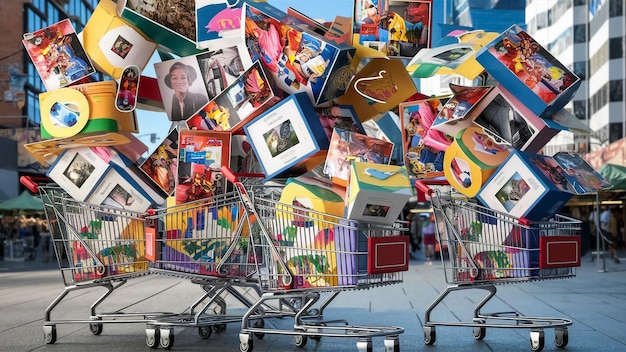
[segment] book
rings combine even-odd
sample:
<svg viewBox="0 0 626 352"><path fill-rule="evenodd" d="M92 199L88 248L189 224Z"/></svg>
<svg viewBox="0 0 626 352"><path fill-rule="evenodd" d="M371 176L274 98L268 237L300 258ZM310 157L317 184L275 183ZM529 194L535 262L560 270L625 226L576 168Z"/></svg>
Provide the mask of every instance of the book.
<svg viewBox="0 0 626 352"><path fill-rule="evenodd" d="M177 205L207 198L217 194L223 194L226 189L226 181L220 170L222 166L228 166L230 161L231 135L227 132L192 130L180 130L179 135L179 155L175 195Z"/></svg>
<svg viewBox="0 0 626 352"><path fill-rule="evenodd" d="M80 41L72 24L68 18L34 32L24 34L22 42L26 50L45 86L48 91L67 86L91 75L96 72Z"/></svg>

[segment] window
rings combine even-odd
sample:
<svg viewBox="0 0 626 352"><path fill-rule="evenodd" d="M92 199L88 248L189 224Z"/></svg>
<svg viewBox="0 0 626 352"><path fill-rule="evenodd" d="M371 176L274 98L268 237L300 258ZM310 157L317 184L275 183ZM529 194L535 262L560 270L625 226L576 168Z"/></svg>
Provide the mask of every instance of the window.
<svg viewBox="0 0 626 352"><path fill-rule="evenodd" d="M618 38L610 38L609 41L609 59L618 59L623 57L623 52L622 43L623 39L620 37L616 37Z"/></svg>
<svg viewBox="0 0 626 352"><path fill-rule="evenodd" d="M582 62L578 61L580 62L575 62L573 66L573 71L580 79L585 80L586 78L586 62Z"/></svg>
<svg viewBox="0 0 626 352"><path fill-rule="evenodd" d="M612 102L618 102L623 100L623 81L621 80L613 80L609 82L609 101Z"/></svg>
<svg viewBox="0 0 626 352"><path fill-rule="evenodd" d="M584 43L587 41L586 38L586 26L585 24L581 24L579 25L575 25L574 28L574 43Z"/></svg>
<svg viewBox="0 0 626 352"><path fill-rule="evenodd" d="M617 17L622 16L623 12L623 0L610 0L609 5L609 17Z"/></svg>

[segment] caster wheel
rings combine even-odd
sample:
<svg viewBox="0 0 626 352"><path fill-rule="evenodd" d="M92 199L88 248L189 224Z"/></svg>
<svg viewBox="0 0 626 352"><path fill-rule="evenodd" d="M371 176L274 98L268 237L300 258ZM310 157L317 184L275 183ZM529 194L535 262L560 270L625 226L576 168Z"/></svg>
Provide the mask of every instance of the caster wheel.
<svg viewBox="0 0 626 352"><path fill-rule="evenodd" d="M319 309L315 308L311 309L307 312L309 316L320 316L321 313Z"/></svg>
<svg viewBox="0 0 626 352"><path fill-rule="evenodd" d="M146 330L146 344L149 348L154 349L158 348L159 347L160 339L160 329L148 328Z"/></svg>
<svg viewBox="0 0 626 352"><path fill-rule="evenodd" d="M558 327L560 328L555 328L555 343L556 347L560 348L564 348L567 346L568 342L568 331L567 327Z"/></svg>
<svg viewBox="0 0 626 352"><path fill-rule="evenodd" d="M90 323L89 326L90 330L93 335L100 335L103 331L103 324L101 323Z"/></svg>
<svg viewBox="0 0 626 352"><path fill-rule="evenodd" d="M255 328L263 329L265 325L264 322L265 321L261 319L261 320L255 320L252 326ZM258 339L263 339L265 335L265 333L263 332L254 332L254 336Z"/></svg>
<svg viewBox="0 0 626 352"><path fill-rule="evenodd" d="M217 333L221 333L225 331L226 331L226 324L222 323L223 324L217 324L212 326L212 328L213 332Z"/></svg>
<svg viewBox="0 0 626 352"><path fill-rule="evenodd" d="M252 352L253 350L253 340L251 335L247 334L239 334L240 344L240 351L243 352Z"/></svg>
<svg viewBox="0 0 626 352"><path fill-rule="evenodd" d="M321 335L311 335L310 338L316 341L320 341L322 337ZM323 327L328 326L324 323L321 323L316 325L320 326L323 330ZM322 329L316 329L311 332L318 332Z"/></svg>
<svg viewBox="0 0 626 352"><path fill-rule="evenodd" d="M391 336L384 339L384 351L387 352L399 352L400 350L399 336Z"/></svg>
<svg viewBox="0 0 626 352"><path fill-rule="evenodd" d="M536 331L531 331L530 334L530 340L531 350L534 352L538 352L543 350L545 342L545 339L543 330L538 330Z"/></svg>
<svg viewBox="0 0 626 352"><path fill-rule="evenodd" d="M303 348L306 346L307 342L307 336L305 335L295 335L294 338L294 343L296 347Z"/></svg>
<svg viewBox="0 0 626 352"><path fill-rule="evenodd" d="M160 335L160 345L163 349L168 350L172 348L174 344L174 330L172 329L161 329Z"/></svg>
<svg viewBox="0 0 626 352"><path fill-rule="evenodd" d="M211 326L201 326L199 327L198 328L198 332L199 336L203 339L209 339L211 336L213 331Z"/></svg>
<svg viewBox="0 0 626 352"><path fill-rule="evenodd" d="M360 339L357 343L357 350L360 352L373 352L373 347L371 338L367 338L363 339Z"/></svg>
<svg viewBox="0 0 626 352"><path fill-rule="evenodd" d="M54 325L46 325L48 326L43 326L44 334L44 340L46 344L53 344L56 342L57 338L57 333L56 326Z"/></svg>
<svg viewBox="0 0 626 352"><path fill-rule="evenodd" d="M474 326L473 329L472 334L475 340L483 340L486 336L486 328L482 326ZM483 319L474 319L473 323L480 324L484 324L487 322Z"/></svg>
<svg viewBox="0 0 626 352"><path fill-rule="evenodd" d="M424 343L427 345L433 345L436 341L436 331L434 326L432 327L424 326L423 330L424 334Z"/></svg>

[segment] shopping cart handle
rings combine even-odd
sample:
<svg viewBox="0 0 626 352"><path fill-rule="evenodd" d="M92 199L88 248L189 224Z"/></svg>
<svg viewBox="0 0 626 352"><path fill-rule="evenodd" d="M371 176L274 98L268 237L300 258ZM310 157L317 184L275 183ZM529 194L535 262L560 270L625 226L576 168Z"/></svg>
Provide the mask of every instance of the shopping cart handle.
<svg viewBox="0 0 626 352"><path fill-rule="evenodd" d="M20 183L30 190L33 193L38 193L39 189L39 183L36 181L46 181L50 182L50 179L45 177L29 176L21 176L19 180L20 180Z"/></svg>
<svg viewBox="0 0 626 352"><path fill-rule="evenodd" d="M238 178L237 177L228 166L223 165L220 170L226 179L233 184L239 182Z"/></svg>

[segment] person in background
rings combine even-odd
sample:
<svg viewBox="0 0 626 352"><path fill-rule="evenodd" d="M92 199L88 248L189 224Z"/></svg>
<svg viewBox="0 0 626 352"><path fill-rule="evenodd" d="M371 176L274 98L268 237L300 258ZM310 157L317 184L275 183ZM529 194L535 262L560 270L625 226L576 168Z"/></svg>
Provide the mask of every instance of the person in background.
<svg viewBox="0 0 626 352"><path fill-rule="evenodd" d="M616 255L616 250L615 248L617 244L619 231L618 228L618 223L615 215L612 208L607 207L600 213L600 227L604 234L606 238L610 240L612 244L609 244L609 253L614 262L618 264L622 262L620 260Z"/></svg>
<svg viewBox="0 0 626 352"><path fill-rule="evenodd" d="M413 253L420 250L421 235L420 226L419 216L415 213L409 212L406 219L409 223L409 231L410 253L410 258L413 259L415 258Z"/></svg>
<svg viewBox="0 0 626 352"><path fill-rule="evenodd" d="M424 246L424 251L427 262L427 264L432 265L432 260L435 255L436 236L436 232L434 215L430 213L430 216L424 219L422 223L422 242Z"/></svg>

